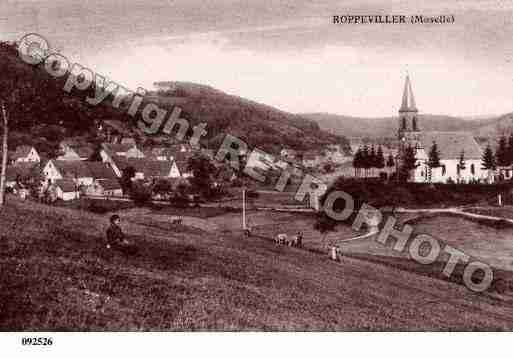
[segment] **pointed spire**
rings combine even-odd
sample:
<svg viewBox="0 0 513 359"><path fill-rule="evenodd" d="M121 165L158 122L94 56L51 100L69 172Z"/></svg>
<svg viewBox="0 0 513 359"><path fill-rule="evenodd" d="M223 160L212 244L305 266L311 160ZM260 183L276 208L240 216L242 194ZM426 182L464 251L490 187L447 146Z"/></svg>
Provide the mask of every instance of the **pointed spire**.
<svg viewBox="0 0 513 359"><path fill-rule="evenodd" d="M418 112L417 108L416 107L415 101L409 77L409 75L407 74L404 87L401 107L398 112Z"/></svg>

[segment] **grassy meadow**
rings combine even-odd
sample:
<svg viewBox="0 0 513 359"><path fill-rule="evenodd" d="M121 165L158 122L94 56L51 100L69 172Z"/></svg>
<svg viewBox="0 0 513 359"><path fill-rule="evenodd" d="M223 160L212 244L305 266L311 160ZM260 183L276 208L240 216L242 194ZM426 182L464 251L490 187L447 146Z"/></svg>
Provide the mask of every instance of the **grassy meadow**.
<svg viewBox="0 0 513 359"><path fill-rule="evenodd" d="M463 330L513 330L513 303L485 295L471 293L461 285L368 260L346 257L341 263L329 261L325 253L279 246L261 237L245 239L237 232L221 225L230 214L209 218L211 230L203 230L199 227L171 225L166 216L143 216L136 221L136 213L122 215L122 226L135 244L138 253L131 255L105 250L103 236L109 216L66 208L51 207L31 202L18 202L12 199L0 212L0 330L64 331L69 330L99 331L208 330ZM281 231L293 231L294 224L286 228L287 217L282 217ZM262 230L265 231L265 218L261 218ZM275 215L270 212L260 212L267 216Z"/></svg>

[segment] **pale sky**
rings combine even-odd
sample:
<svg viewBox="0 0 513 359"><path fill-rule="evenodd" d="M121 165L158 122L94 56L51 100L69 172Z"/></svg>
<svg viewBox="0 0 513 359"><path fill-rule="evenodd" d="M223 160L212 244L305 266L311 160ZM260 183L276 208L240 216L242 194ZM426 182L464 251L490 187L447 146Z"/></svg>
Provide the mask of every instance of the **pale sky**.
<svg viewBox="0 0 513 359"><path fill-rule="evenodd" d="M220 90L293 112L326 112L357 116L394 116L398 111L406 70L410 75L417 104L420 112L464 116L513 112L513 1L435 0L430 1L372 0L344 1L280 0L219 0L2 0L0 7L0 39L16 40L26 33L36 32L46 37L52 46L69 58L132 88L142 86L151 89L154 81L188 81L210 85ZM332 25L332 16L344 14L421 14L428 15L449 14L455 16L456 23L441 25Z"/></svg>

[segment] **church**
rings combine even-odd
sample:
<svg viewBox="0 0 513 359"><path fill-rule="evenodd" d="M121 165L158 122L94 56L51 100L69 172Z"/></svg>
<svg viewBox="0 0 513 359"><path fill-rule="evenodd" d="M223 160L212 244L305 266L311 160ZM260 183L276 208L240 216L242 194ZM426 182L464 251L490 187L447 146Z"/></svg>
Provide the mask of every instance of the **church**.
<svg viewBox="0 0 513 359"><path fill-rule="evenodd" d="M486 182L494 181L489 177L489 171L482 168L482 150L471 133L463 132L450 132L422 131L421 126L409 76L406 77L398 120L399 157L397 162L400 163L402 155L409 145L414 148L417 167L412 171L409 181L423 183L429 182L434 183L457 183ZM433 168L428 167L428 156L433 143L436 143L439 154L441 167ZM464 168L460 167L460 159L463 152Z"/></svg>

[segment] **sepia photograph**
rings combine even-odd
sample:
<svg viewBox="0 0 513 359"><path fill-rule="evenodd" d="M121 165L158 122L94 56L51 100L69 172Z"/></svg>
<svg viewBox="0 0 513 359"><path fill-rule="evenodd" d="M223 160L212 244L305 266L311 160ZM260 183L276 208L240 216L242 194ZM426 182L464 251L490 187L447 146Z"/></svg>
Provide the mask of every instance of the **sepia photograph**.
<svg viewBox="0 0 513 359"><path fill-rule="evenodd" d="M513 2L496 0L398 1L186 0L2 0L0 8L0 332L15 333L17 346L52 347L59 332L140 333L261 333L284 334L370 332L507 332L513 330Z"/></svg>

